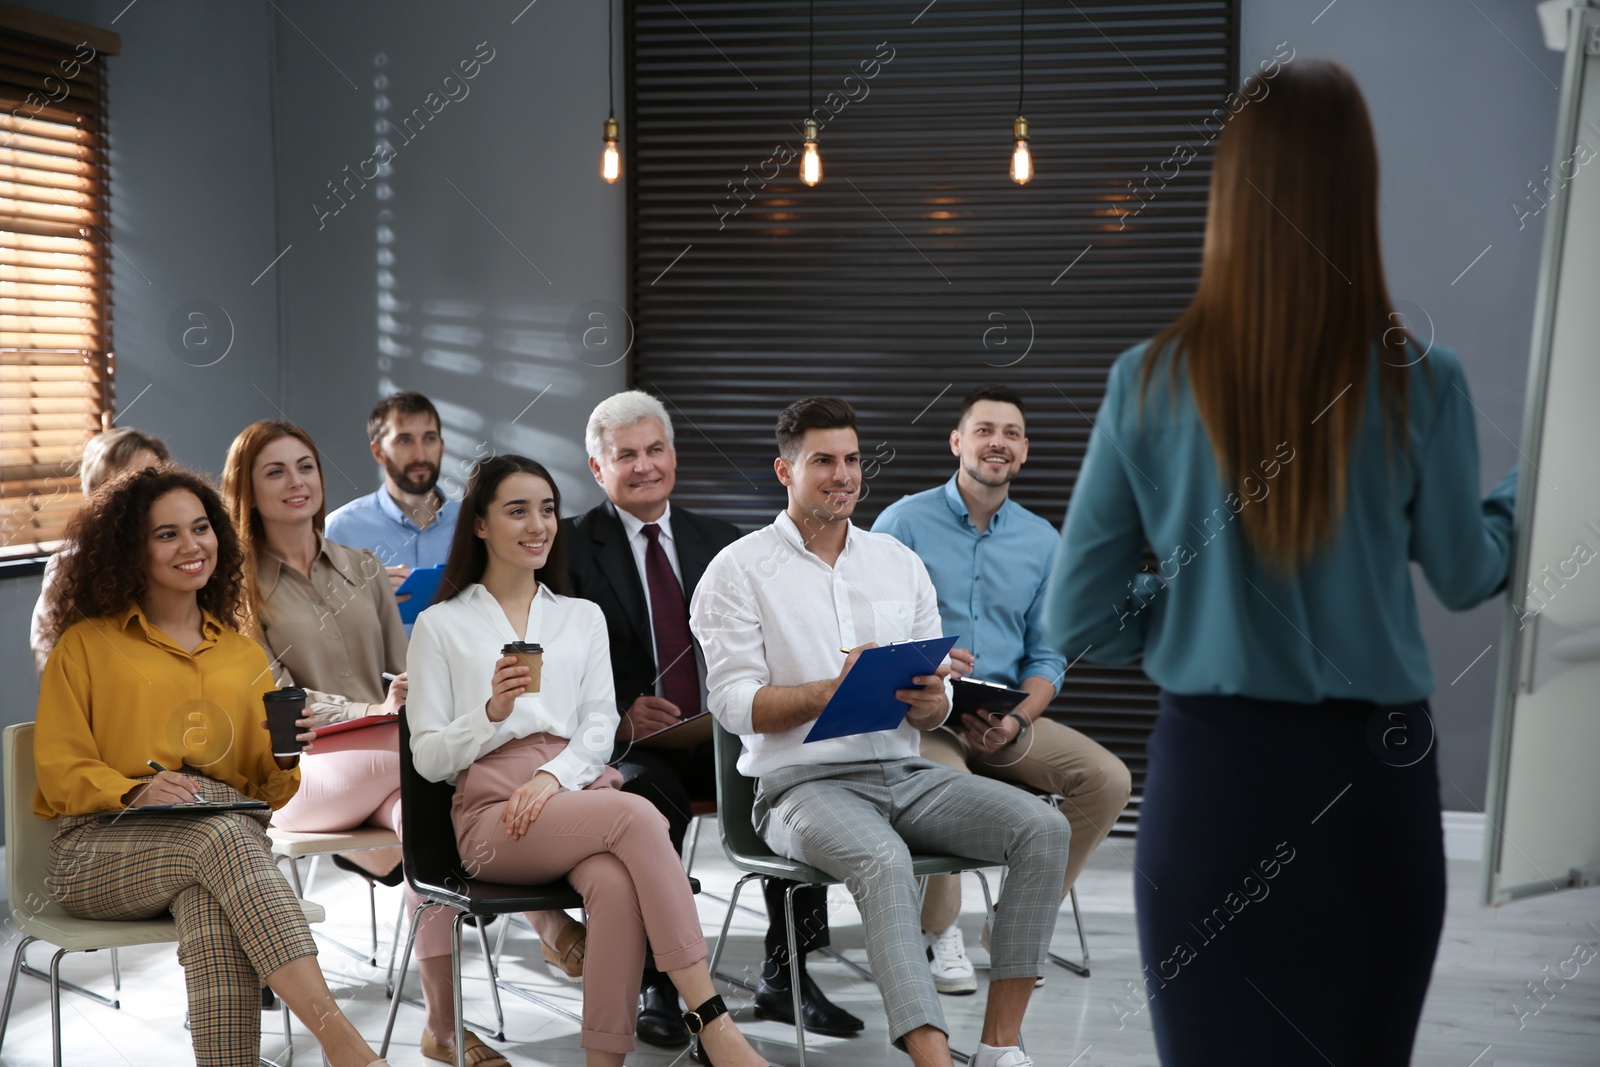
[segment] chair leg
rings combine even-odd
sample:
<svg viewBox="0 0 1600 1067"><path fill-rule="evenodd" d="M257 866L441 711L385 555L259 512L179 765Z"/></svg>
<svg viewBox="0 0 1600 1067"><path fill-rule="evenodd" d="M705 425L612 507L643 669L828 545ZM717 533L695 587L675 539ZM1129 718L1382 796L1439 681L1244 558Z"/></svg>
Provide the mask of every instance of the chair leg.
<svg viewBox="0 0 1600 1067"><path fill-rule="evenodd" d="M370 962L372 966L377 967L378 937L378 930L376 922L375 882L368 880L369 900L369 918L371 934L371 942L372 948Z"/></svg>
<svg viewBox="0 0 1600 1067"><path fill-rule="evenodd" d="M282 1003L280 997L285 1048L285 1054L284 1067L292 1067L294 1059L294 1048L291 1027L291 1013L286 1003Z"/></svg>
<svg viewBox="0 0 1600 1067"><path fill-rule="evenodd" d="M500 984L496 960L491 956L487 932L481 921L477 926L478 936L488 972L490 989L495 1010L496 1022L495 1038L504 1042L504 1016L500 992Z"/></svg>
<svg viewBox="0 0 1600 1067"><path fill-rule="evenodd" d="M286 857L288 862L290 876L291 882L297 898L302 899L306 898L299 872L297 859L293 857Z"/></svg>
<svg viewBox="0 0 1600 1067"><path fill-rule="evenodd" d="M1052 951L1048 954L1051 961L1064 968L1083 977L1090 977L1090 960L1084 928L1074 886L1068 890L1078 937L1080 943L1081 963L1072 961Z"/></svg>
<svg viewBox="0 0 1600 1067"><path fill-rule="evenodd" d="M26 948L38 938L24 935L14 954L13 962L4 1000L3 1008L0 1008L0 1047L2 1049L18 977Z"/></svg>
<svg viewBox="0 0 1600 1067"><path fill-rule="evenodd" d="M720 959L727 942L728 933L741 891L750 881L758 877L758 874L750 873L741 877L734 887L719 937L710 962L710 970L713 978L719 978L731 984L738 985L753 992L753 986L731 976L721 974L718 970Z"/></svg>
<svg viewBox="0 0 1600 1067"><path fill-rule="evenodd" d="M379 1051L380 1057L386 1057L399 1007L402 1000L403 986L408 965L422 915L431 908L441 906L435 902L425 901L417 907L413 913L410 925L410 929L399 964L398 975L388 989L391 1002L381 1047Z"/></svg>
<svg viewBox="0 0 1600 1067"><path fill-rule="evenodd" d="M687 829L683 860L686 875L691 874L698 845L701 817L693 816Z"/></svg>
<svg viewBox="0 0 1600 1067"><path fill-rule="evenodd" d="M59 949L52 958L50 966L50 995L52 1026L52 1059L53 1067L62 1067L61 1004L60 999L61 985L59 973L60 962L67 953L67 949Z"/></svg>
<svg viewBox="0 0 1600 1067"><path fill-rule="evenodd" d="M451 950L454 1017L454 1046L456 1067L465 1067L465 1030L461 964L462 939L461 928L467 915L466 911L458 911L453 920Z"/></svg>
<svg viewBox="0 0 1600 1067"><path fill-rule="evenodd" d="M397 913L386 975L386 996L393 997L395 988L394 983L394 973L402 930L405 926L405 897L402 893Z"/></svg>
<svg viewBox="0 0 1600 1067"><path fill-rule="evenodd" d="M117 949L113 948L109 950L112 970L114 990L120 992L121 986L120 963Z"/></svg>
<svg viewBox="0 0 1600 1067"><path fill-rule="evenodd" d="M785 923L788 947L792 1002L800 1067L806 1066L800 968L797 939L795 932L793 895L802 886L792 882L785 891Z"/></svg>

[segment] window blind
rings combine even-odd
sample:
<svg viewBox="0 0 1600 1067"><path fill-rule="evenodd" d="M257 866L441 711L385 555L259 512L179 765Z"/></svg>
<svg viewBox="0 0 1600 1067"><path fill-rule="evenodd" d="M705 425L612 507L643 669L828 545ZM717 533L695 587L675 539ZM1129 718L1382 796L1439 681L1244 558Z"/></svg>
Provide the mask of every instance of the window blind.
<svg viewBox="0 0 1600 1067"><path fill-rule="evenodd" d="M86 440L110 423L113 411L108 164L106 148L105 54L115 49L116 36L0 6L0 558L41 553L57 540L81 501L77 464Z"/></svg>
<svg viewBox="0 0 1600 1067"><path fill-rule="evenodd" d="M771 521L786 499L772 472L774 419L783 406L804 395L839 394L857 406L866 483L855 519L865 525L898 497L942 484L955 470L947 439L965 392L989 380L1015 388L1027 402L1031 452L1012 497L1056 525L1063 519L1112 359L1181 313L1197 282L1214 137L1237 73L1238 0L1026 4L1026 39L1019 40L1019 5L979 0L818 0L810 36L807 3L731 3L724 0L633 0L628 5L626 179L630 187L632 382L663 397L675 421L679 466L675 502L753 528ZM1139 797L1157 694L1139 669L1075 663L1050 713L1104 744L1130 764ZM1020 56L1036 177L1023 187L1009 180L1013 120L1018 114ZM807 188L798 179L802 121L810 113L821 125L822 182Z"/></svg>

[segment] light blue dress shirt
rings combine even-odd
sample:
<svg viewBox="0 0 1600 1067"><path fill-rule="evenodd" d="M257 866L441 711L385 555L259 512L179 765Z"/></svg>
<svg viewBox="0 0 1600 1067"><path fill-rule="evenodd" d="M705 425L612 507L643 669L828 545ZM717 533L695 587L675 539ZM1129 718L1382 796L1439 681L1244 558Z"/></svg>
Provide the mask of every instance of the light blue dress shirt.
<svg viewBox="0 0 1600 1067"><path fill-rule="evenodd" d="M1048 522L1008 498L982 533L972 524L954 474L944 486L901 498L882 512L871 529L890 534L921 557L936 589L943 633L961 636L957 645L975 653L974 677L1015 687L1026 677L1040 676L1059 686L1067 661L1049 641L1042 626L1043 601L1057 542L1056 530Z"/></svg>
<svg viewBox="0 0 1600 1067"><path fill-rule="evenodd" d="M447 558L460 507L459 502L446 499L432 523L423 529L403 512L384 487L377 492L354 499L339 508L326 518L325 535L329 540L352 547L372 550L386 567L404 565L414 570L444 564Z"/></svg>
<svg viewBox="0 0 1600 1067"><path fill-rule="evenodd" d="M1391 472L1383 443L1376 356L1369 372L1362 418L1349 460L1348 497L1333 543L1289 576L1279 576L1257 560L1245 543L1238 515L1267 497L1285 466L1301 461L1292 439L1252 464L1261 476L1230 493L1220 483L1209 439L1181 369L1172 389L1164 366L1153 376L1140 418L1138 385L1146 346L1139 344L1115 361L1066 518L1045 609L1045 624L1057 648L1095 662L1124 663L1142 656L1145 673L1167 691L1189 695L1222 694L1309 704L1339 698L1398 704L1425 699L1435 685L1417 614L1410 563L1416 562L1440 601L1451 610L1466 610L1503 590L1512 563L1515 469L1481 501L1474 409L1455 353L1434 346L1409 372L1408 462L1397 455ZM1157 572L1139 572L1147 541L1159 562Z"/></svg>

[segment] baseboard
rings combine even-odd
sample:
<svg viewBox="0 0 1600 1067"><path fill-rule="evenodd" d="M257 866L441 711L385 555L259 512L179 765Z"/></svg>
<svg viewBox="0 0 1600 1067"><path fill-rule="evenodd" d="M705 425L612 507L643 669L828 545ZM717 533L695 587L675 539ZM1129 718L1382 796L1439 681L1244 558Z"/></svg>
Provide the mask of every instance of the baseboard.
<svg viewBox="0 0 1600 1067"><path fill-rule="evenodd" d="M1486 819L1483 813L1445 810L1442 814L1445 854L1447 859L1480 862L1483 856L1483 841Z"/></svg>

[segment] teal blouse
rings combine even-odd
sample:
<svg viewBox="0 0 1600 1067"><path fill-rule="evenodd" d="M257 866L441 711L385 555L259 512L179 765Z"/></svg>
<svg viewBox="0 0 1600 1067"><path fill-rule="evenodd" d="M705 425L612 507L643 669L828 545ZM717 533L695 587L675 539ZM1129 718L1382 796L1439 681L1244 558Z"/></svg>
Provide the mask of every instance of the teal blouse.
<svg viewBox="0 0 1600 1067"><path fill-rule="evenodd" d="M1114 365L1062 531L1044 608L1045 631L1069 659L1121 664L1143 657L1143 669L1162 689L1181 694L1223 694L1301 703L1350 698L1394 705L1424 699L1435 685L1413 594L1410 563L1415 562L1442 603L1453 611L1469 609L1504 589L1512 561L1515 468L1481 502L1474 409L1455 353L1434 346L1409 372L1409 458L1385 455L1374 355L1358 437L1351 453L1347 503L1336 537L1318 556L1289 576L1280 576L1253 557L1242 535L1241 512L1265 499L1284 467L1297 461L1293 440L1282 443L1252 466L1260 475L1227 492L1220 482L1209 440L1181 368L1172 387L1164 366L1153 376L1140 416L1139 381L1146 345L1123 352ZM1140 570L1146 542L1160 562L1154 572Z"/></svg>

